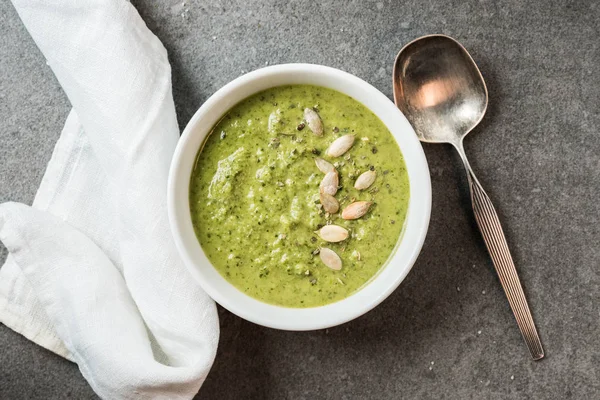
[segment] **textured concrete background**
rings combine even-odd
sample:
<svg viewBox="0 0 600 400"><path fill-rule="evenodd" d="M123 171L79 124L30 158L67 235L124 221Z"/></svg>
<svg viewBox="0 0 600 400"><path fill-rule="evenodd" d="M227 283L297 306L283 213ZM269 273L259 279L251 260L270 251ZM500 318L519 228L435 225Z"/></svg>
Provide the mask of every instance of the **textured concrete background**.
<svg viewBox="0 0 600 400"><path fill-rule="evenodd" d="M473 221L462 166L450 146L424 145L432 173L433 211L428 237L418 262L402 286L379 307L355 321L326 331L300 333L282 332L256 326L220 309L222 336L215 365L198 398L211 399L508 399L579 399L600 397L600 309L599 197L600 193L600 92L599 3L592 0L564 1L479 0L447 2L442 0L374 1L194 1L184 8L179 1L136 0L134 4L168 50L173 67L174 92L181 128L210 94L243 72L276 63L309 62L338 67L365 79L391 97L391 74L394 57L405 42L428 33L446 33L460 40L476 59L489 86L490 104L487 116L466 142L473 167L498 208L548 356L542 362L531 361ZM69 109L68 101L9 3L0 2L0 200L31 202ZM0 324L0 399L96 398L75 366L36 346Z"/></svg>

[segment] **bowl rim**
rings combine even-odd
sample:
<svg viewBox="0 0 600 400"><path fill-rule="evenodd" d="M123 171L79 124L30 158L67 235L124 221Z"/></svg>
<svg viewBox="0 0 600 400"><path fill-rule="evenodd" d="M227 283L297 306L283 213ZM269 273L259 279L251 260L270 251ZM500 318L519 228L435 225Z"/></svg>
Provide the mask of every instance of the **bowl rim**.
<svg viewBox="0 0 600 400"><path fill-rule="evenodd" d="M335 68L313 64L278 64L252 71L235 79L224 86L207 99L188 122L175 149L169 172L167 201L169 221L173 239L180 255L190 273L211 298L231 312L247 320L263 326L279 329L298 331L321 329L339 325L354 319L369 311L386 299L400 284L411 270L420 252L428 230L431 208L431 185L428 165L421 144L409 122L390 99L369 83L351 74ZM403 155L409 177L410 190L409 203L403 231L391 256L383 267L362 287L348 297L327 305L307 308L295 308L279 306L263 302L247 295L227 281L208 261L194 232L189 214L189 181L198 150L218 119L236 104L251 95L272 87L301 83L333 88L352 97L367 107L387 126L398 144ZM279 80L290 83L276 83L271 86L263 86ZM199 126L203 119L215 121ZM225 109L215 117L217 108ZM199 142L201 144L192 146L190 142ZM190 164L190 153L194 160Z"/></svg>

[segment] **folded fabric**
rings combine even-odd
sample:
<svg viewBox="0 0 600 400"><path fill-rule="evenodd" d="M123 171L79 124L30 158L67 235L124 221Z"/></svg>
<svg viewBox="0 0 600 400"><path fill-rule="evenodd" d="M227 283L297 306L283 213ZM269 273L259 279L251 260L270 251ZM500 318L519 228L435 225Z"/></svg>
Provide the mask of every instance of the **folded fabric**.
<svg viewBox="0 0 600 400"><path fill-rule="evenodd" d="M0 204L0 239L9 251L9 257L0 271L0 321L35 342L77 363L82 373L97 394L106 399L189 399L197 393L213 362L218 341L218 319L214 302L194 282L179 258L170 234L166 204L166 190L169 165L179 135L171 89L171 72L164 47L148 29L132 5L123 0L13 0L17 11L73 105L32 207L14 203Z"/></svg>

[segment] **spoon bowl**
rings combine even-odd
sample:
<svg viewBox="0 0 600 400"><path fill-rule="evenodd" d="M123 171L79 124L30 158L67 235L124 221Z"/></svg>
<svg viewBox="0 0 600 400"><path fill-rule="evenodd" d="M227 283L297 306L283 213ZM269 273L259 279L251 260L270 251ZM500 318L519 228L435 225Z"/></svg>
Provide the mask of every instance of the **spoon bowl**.
<svg viewBox="0 0 600 400"><path fill-rule="evenodd" d="M491 201L472 171L463 147L463 139L482 119L487 108L488 94L482 75L466 49L454 39L443 35L430 35L415 40L404 47L397 55L393 72L394 101L413 126L420 140L435 143L450 143L457 149L467 172L472 204L475 218L518 325L534 360L538 360L544 357L544 351L520 282L499 218Z"/></svg>
<svg viewBox="0 0 600 400"><path fill-rule="evenodd" d="M437 143L455 143L459 141L481 121L487 108L488 94L484 80L476 64L463 46L452 38L442 35L430 35L409 43L400 51L396 59L393 72L394 86L394 99L397 105L410 121L421 141Z"/></svg>

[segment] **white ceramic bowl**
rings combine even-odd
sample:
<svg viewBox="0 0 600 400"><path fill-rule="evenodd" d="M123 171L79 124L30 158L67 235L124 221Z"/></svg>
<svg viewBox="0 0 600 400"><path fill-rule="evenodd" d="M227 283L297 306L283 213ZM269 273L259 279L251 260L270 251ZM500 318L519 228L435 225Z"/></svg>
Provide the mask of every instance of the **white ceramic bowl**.
<svg viewBox="0 0 600 400"><path fill-rule="evenodd" d="M239 77L219 90L206 101L188 123L177 146L171 165L168 188L168 207L170 224L175 243L184 261L192 275L209 295L222 306L242 318L267 327L289 330L310 330L331 327L351 320L365 313L380 303L394 291L410 271L421 249L429 223L431 203L431 186L427 162L420 144L412 128L403 115L387 97L368 83L348 73L329 67L307 64L287 64L267 67ZM204 253L195 235L190 216L189 199L189 181L198 150L213 127L226 112L242 100L256 93L272 87L291 84L310 84L333 89L355 98L377 115L395 137L404 156L410 183L410 198L403 234L394 252L383 268L361 289L349 297L334 303L314 308L287 308L264 303L241 292L223 278L211 264Z"/></svg>

